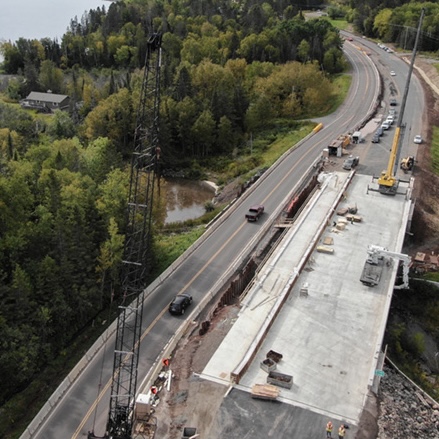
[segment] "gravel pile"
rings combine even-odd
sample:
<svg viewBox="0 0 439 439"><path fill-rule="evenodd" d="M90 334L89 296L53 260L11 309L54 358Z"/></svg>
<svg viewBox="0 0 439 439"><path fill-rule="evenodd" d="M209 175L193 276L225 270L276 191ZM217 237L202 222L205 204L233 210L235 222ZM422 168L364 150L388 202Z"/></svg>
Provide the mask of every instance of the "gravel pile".
<svg viewBox="0 0 439 439"><path fill-rule="evenodd" d="M384 370L386 374L381 380L379 396L380 398L380 412L378 422L379 432L378 439L439 439L439 404L432 401L409 381L404 376L387 366Z"/></svg>

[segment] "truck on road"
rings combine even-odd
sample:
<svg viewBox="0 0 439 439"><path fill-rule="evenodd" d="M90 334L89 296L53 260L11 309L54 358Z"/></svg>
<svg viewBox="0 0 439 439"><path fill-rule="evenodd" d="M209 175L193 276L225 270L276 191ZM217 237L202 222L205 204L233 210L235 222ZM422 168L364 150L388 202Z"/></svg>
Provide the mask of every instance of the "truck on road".
<svg viewBox="0 0 439 439"><path fill-rule="evenodd" d="M254 222L258 220L262 215L264 211L264 206L262 205L254 205L249 208L249 210L245 216L246 220L250 222Z"/></svg>

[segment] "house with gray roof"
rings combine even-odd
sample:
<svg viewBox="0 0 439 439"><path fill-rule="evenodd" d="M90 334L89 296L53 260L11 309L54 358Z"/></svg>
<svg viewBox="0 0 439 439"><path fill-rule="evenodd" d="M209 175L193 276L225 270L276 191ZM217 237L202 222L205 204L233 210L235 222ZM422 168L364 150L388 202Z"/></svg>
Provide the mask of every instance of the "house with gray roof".
<svg viewBox="0 0 439 439"><path fill-rule="evenodd" d="M46 93L38 92L32 92L24 99L20 100L20 104L22 108L29 109L35 109L39 111L48 113L53 112L58 109L61 110L68 110L70 102L70 98L66 95L56 94L50 92Z"/></svg>

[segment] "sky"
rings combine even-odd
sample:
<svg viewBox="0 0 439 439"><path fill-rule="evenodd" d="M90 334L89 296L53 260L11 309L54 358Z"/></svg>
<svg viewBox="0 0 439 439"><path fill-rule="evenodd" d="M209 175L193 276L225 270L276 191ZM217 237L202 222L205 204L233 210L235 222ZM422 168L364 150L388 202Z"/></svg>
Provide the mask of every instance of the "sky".
<svg viewBox="0 0 439 439"><path fill-rule="evenodd" d="M69 26L71 20L76 16L80 19L85 11L104 6L107 10L111 2L103 0L0 0L0 41L5 40L14 42L21 37L28 39L40 39L46 37L54 39L58 38L59 42Z"/></svg>

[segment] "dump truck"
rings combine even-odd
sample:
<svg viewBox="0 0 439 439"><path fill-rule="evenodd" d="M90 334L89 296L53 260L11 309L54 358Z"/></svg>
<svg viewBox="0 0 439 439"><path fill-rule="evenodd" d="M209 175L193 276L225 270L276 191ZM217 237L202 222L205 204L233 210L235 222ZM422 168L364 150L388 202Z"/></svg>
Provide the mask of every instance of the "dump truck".
<svg viewBox="0 0 439 439"><path fill-rule="evenodd" d="M264 206L262 205L255 205L250 207L245 217L249 222L254 222L258 220L262 215L264 211Z"/></svg>

